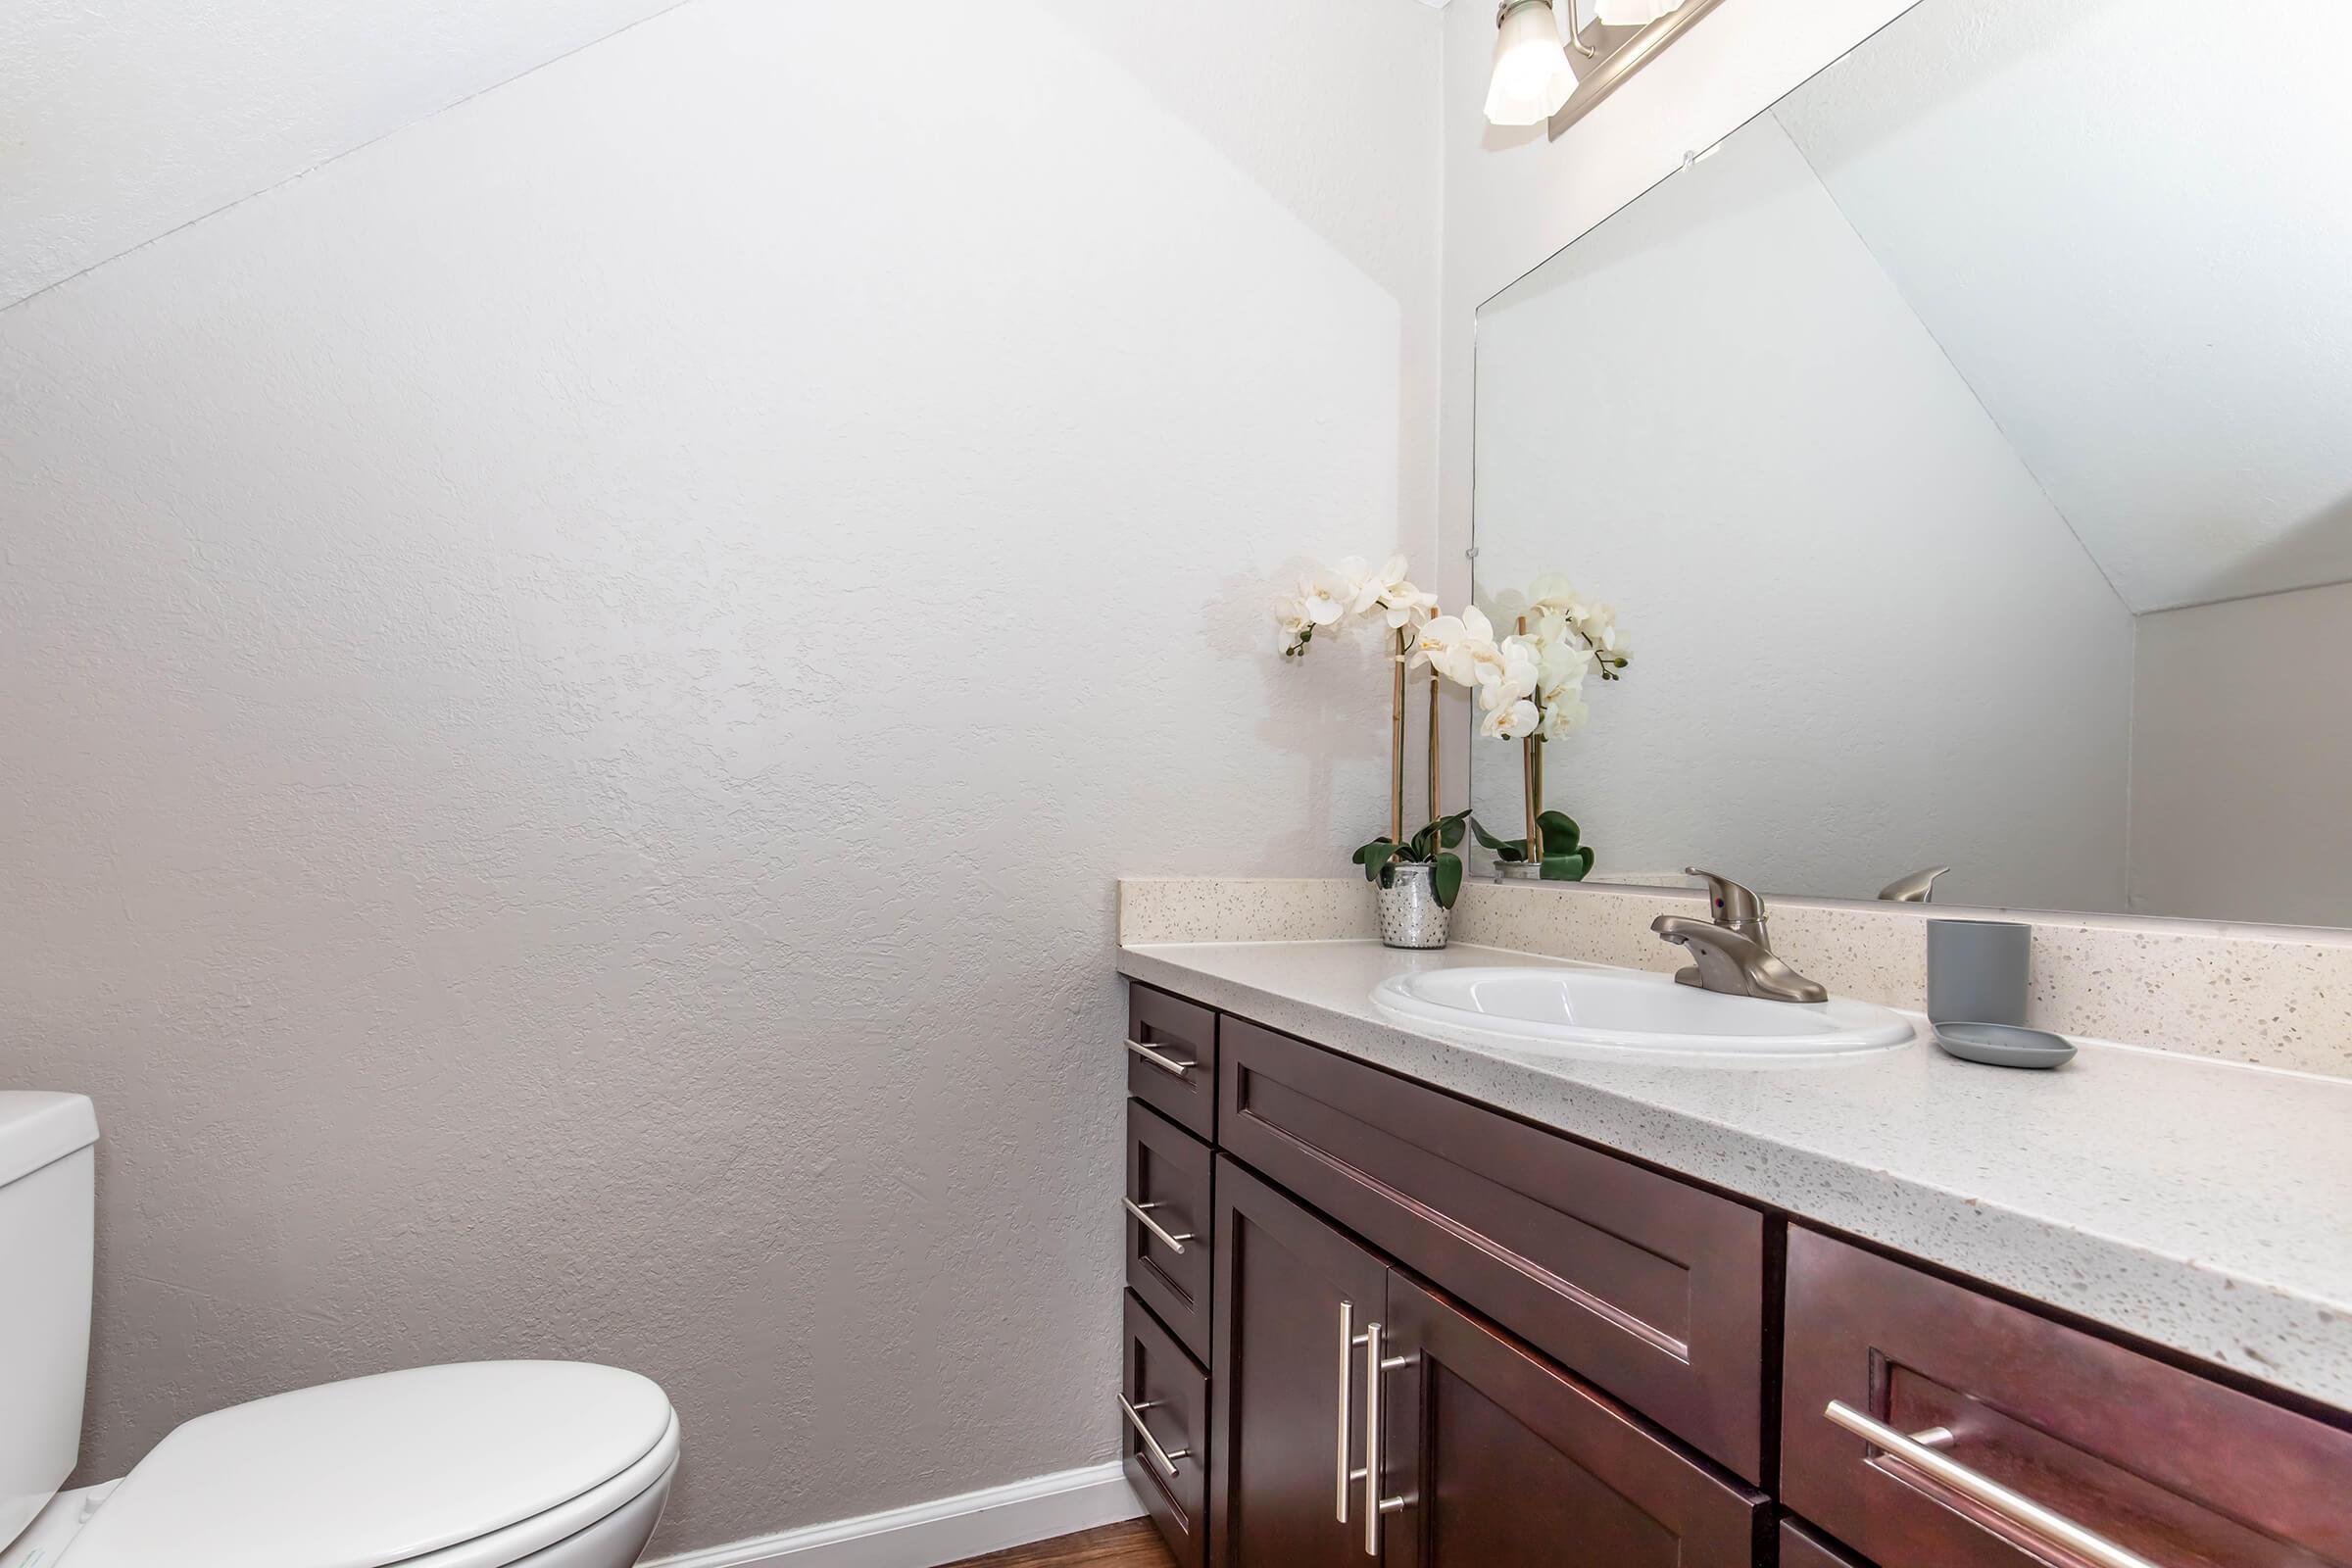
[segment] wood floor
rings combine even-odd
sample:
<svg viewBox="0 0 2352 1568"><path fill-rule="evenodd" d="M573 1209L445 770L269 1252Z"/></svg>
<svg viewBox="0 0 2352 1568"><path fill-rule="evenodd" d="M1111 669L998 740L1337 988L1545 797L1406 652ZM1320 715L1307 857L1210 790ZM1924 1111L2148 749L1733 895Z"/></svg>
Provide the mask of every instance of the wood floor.
<svg viewBox="0 0 2352 1568"><path fill-rule="evenodd" d="M965 1560L952 1568L1175 1568L1149 1520L1139 1519Z"/></svg>

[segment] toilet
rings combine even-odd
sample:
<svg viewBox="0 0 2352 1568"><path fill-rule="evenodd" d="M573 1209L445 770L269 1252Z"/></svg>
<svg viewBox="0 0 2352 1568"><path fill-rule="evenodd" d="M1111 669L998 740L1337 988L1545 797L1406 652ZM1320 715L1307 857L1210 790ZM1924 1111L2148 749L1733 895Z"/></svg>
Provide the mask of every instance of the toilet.
<svg viewBox="0 0 2352 1568"><path fill-rule="evenodd" d="M99 1134L92 1102L78 1095L0 1092L0 1568L627 1568L638 1561L670 1490L679 1455L679 1425L662 1389L638 1373L566 1361L490 1361L419 1367L292 1391L197 1417L173 1430L119 1483L59 1495L77 1459L88 1354L94 1236L93 1150Z"/></svg>

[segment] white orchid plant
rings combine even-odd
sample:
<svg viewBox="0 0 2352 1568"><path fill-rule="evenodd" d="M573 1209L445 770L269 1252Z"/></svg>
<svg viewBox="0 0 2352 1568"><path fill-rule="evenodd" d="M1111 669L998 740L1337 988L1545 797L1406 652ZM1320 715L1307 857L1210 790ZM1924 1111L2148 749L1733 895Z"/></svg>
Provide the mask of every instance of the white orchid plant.
<svg viewBox="0 0 2352 1568"><path fill-rule="evenodd" d="M1432 863L1440 903L1450 908L1461 884L1464 863L1456 851L1468 832L1505 862L1541 861L1545 879L1582 880L1595 858L1573 818L1542 808L1542 746L1575 732L1591 718L1584 692L1591 677L1616 682L1630 663L1630 644L1612 606L1589 604L1566 577L1553 573L1496 601L1496 612L1518 628L1500 635L1487 613L1473 605L1457 615L1438 614L1439 600L1408 581L1406 560L1398 555L1373 570L1361 557L1311 569L1273 605L1285 660L1301 660L1317 636L1361 623L1379 626L1394 644L1396 711L1390 832L1360 847L1353 858L1375 881L1394 863ZM1440 816L1435 762L1437 735L1436 677L1469 688L1478 706L1480 736L1525 743L1529 834L1517 840L1496 839L1465 811ZM1427 665L1433 672L1431 708L1431 822L1408 838L1403 832L1401 733L1406 672Z"/></svg>
<svg viewBox="0 0 2352 1568"><path fill-rule="evenodd" d="M1391 645L1394 712L1390 831L1358 848L1353 858L1369 881L1383 882L1393 864L1431 864L1433 889L1441 906L1451 908L1463 881L1464 863L1457 852L1466 834L1470 812L1439 816L1437 755L1437 689L1433 678L1430 703L1431 735L1430 822L1408 837L1403 827L1403 718L1408 662L1413 662L1420 635L1440 606L1437 597L1416 587L1408 578L1406 558L1395 555L1375 570L1361 558L1350 557L1330 567L1313 566L1300 578L1296 592L1278 597L1272 609L1282 636L1281 653L1286 660L1302 660L1319 633L1328 635L1355 623L1378 627Z"/></svg>
<svg viewBox="0 0 2352 1568"><path fill-rule="evenodd" d="M1458 615L1433 616L1422 625L1412 659L1475 693L1481 737L1524 742L1529 832L1517 840L1498 839L1474 821L1471 825L1480 842L1507 863L1539 862L1545 879L1582 880L1595 859L1573 818L1542 808L1542 746L1575 732L1590 719L1585 683L1596 673L1603 682L1619 680L1630 662L1630 644L1612 606L1588 604L1565 576L1550 574L1537 579L1523 595L1505 595L1496 606L1518 628L1499 637L1490 616L1473 605Z"/></svg>
<svg viewBox="0 0 2352 1568"><path fill-rule="evenodd" d="M1525 609L1516 618L1520 630L1498 637L1490 616L1473 605L1460 614L1432 617L1422 626L1412 663L1430 663L1446 678L1474 691L1480 711L1479 735L1498 740L1558 740L1580 728L1591 716L1584 696L1586 681L1596 672L1603 681L1619 680L1630 660L1630 646L1612 606L1587 606L1567 577L1554 574L1539 578L1523 599L1512 595L1506 605Z"/></svg>

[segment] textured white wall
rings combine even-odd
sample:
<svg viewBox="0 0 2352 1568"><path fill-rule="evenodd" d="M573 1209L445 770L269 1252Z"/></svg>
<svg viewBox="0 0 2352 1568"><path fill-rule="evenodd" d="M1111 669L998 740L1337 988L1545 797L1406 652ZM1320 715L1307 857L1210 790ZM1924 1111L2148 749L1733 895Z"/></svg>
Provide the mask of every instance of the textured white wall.
<svg viewBox="0 0 2352 1568"><path fill-rule="evenodd" d="M0 1079L93 1093L104 1119L99 1332L84 1476L119 1473L174 1422L233 1398L419 1360L532 1353L604 1357L660 1377L683 1410L689 1454L665 1550L889 1506L1110 1456L1118 1278L1119 994L1106 957L1118 871L1331 871L1384 811L1385 699L1373 664L1272 658L1263 575L1291 556L1426 541L1437 225L1438 17L1416 6L1311 0L1269 26L1250 0L1133 12L1065 0L941 8L879 97L865 8L699 0L0 313Z"/></svg>
<svg viewBox="0 0 2352 1568"><path fill-rule="evenodd" d="M15 0L0 9L0 289L1 307L664 8L677 0L369 0L365 4L318 4L312 0L238 0L233 6L168 0Z"/></svg>
<svg viewBox="0 0 2352 1568"><path fill-rule="evenodd" d="M1580 818L1605 875L1711 865L1760 885L1861 900L1921 865L1953 864L1939 892L1952 901L2067 908L2122 907L2132 668L2132 618L1783 131L1769 115L1735 132L1712 157L1659 186L1491 304L1480 318L1477 467L1482 589L1510 588L1556 569L1623 611L1636 653L1627 680L1589 692L1594 719L1585 732L1547 748L1547 803ZM1477 805L1504 823L1519 819L1516 748L1479 742Z"/></svg>
<svg viewBox="0 0 2352 1568"><path fill-rule="evenodd" d="M2345 866L2352 863L2352 811L2346 808L2346 779L2352 779L2352 726L2346 723L2345 675L2352 667L2352 583L2139 616L2133 757L2132 907L2139 913L2338 926L2348 924Z"/></svg>

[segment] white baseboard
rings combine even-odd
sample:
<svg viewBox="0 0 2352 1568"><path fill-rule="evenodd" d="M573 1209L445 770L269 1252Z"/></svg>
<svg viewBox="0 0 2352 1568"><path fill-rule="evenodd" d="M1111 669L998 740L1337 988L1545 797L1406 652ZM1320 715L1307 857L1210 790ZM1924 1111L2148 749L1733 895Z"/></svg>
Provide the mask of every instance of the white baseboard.
<svg viewBox="0 0 2352 1568"><path fill-rule="evenodd" d="M1116 1460L887 1511L663 1558L644 1568L764 1568L771 1564L800 1568L934 1568L969 1557L1140 1516L1145 1510Z"/></svg>

